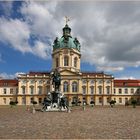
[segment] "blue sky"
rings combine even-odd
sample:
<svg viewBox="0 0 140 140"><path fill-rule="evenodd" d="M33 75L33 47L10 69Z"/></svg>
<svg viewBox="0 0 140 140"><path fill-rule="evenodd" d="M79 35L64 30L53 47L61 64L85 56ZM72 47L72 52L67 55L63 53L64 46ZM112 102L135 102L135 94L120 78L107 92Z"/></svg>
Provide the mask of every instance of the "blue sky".
<svg viewBox="0 0 140 140"><path fill-rule="evenodd" d="M11 78L15 77L19 73L27 73L30 71L50 71L52 62L51 58L52 46L54 39L62 36L62 29L65 24L64 16L68 16L70 19L69 25L72 29L72 36L77 37L81 44L81 52L82 56L81 61L81 71L104 71L104 72L112 75L117 78L135 78L140 79L140 38L139 40L140 32L140 2L110 2L78 1L10 1L4 2L0 1L0 77L7 78Z"/></svg>

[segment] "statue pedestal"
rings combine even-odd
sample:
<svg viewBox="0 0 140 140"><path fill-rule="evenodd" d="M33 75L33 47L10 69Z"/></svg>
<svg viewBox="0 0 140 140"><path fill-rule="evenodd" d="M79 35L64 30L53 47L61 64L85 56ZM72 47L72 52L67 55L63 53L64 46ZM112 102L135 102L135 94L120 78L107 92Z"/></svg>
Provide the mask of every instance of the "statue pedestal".
<svg viewBox="0 0 140 140"><path fill-rule="evenodd" d="M47 102L45 107L45 104L44 107L43 106L42 111L50 112L57 111L67 111L68 109L66 105L65 104L65 109L63 106L65 103L65 102L64 98L63 100L61 99L65 97L63 97L62 93L54 91L52 93L51 91L49 95L49 99L51 99L51 101L50 101L51 103Z"/></svg>

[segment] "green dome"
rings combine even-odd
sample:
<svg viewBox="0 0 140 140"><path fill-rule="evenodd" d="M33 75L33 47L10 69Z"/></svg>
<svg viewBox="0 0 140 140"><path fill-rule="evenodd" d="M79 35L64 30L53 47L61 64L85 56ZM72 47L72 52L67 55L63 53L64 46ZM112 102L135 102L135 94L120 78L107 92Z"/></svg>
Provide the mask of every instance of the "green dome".
<svg viewBox="0 0 140 140"><path fill-rule="evenodd" d="M61 48L73 48L78 50L79 52L80 50L80 44L78 40L76 39L78 38L72 38L70 34L71 30L70 27L68 27L67 23L63 29L63 35L59 40L57 36L55 40L54 39L53 50Z"/></svg>

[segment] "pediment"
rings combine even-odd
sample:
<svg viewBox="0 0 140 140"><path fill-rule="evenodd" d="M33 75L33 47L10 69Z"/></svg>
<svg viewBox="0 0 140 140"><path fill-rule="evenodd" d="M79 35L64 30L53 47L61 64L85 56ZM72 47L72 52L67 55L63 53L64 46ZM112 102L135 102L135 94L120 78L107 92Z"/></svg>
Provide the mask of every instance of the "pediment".
<svg viewBox="0 0 140 140"><path fill-rule="evenodd" d="M76 72L69 70L61 70L60 73L62 76L64 75L68 75L71 76L69 75L74 76L82 75L78 72Z"/></svg>

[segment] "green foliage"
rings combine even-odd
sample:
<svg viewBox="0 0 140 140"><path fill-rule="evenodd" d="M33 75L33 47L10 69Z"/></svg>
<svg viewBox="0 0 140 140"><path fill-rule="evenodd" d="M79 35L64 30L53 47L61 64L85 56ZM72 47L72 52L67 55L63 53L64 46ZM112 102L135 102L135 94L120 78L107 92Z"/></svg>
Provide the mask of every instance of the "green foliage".
<svg viewBox="0 0 140 140"><path fill-rule="evenodd" d="M80 99L78 102L78 105L82 104L81 103Z"/></svg>
<svg viewBox="0 0 140 140"><path fill-rule="evenodd" d="M82 101L78 101L78 104L82 103L80 102Z"/></svg>
<svg viewBox="0 0 140 140"><path fill-rule="evenodd" d="M18 103L18 101L10 101L9 105L11 105L11 107L16 106Z"/></svg>
<svg viewBox="0 0 140 140"><path fill-rule="evenodd" d="M33 101L32 103L33 105L37 104L37 101Z"/></svg>
<svg viewBox="0 0 140 140"><path fill-rule="evenodd" d="M70 104L76 104L74 101Z"/></svg>
<svg viewBox="0 0 140 140"><path fill-rule="evenodd" d="M137 102L136 100L132 100L131 103L133 105L133 109L134 107L135 109Z"/></svg>
<svg viewBox="0 0 140 140"><path fill-rule="evenodd" d="M95 102L94 101L90 101L90 104L95 104Z"/></svg>
<svg viewBox="0 0 140 140"><path fill-rule="evenodd" d="M92 106L96 104L95 103L94 101L90 101L91 106L94 107Z"/></svg>
<svg viewBox="0 0 140 140"><path fill-rule="evenodd" d="M76 105L76 102L73 101L71 102L72 106Z"/></svg>

